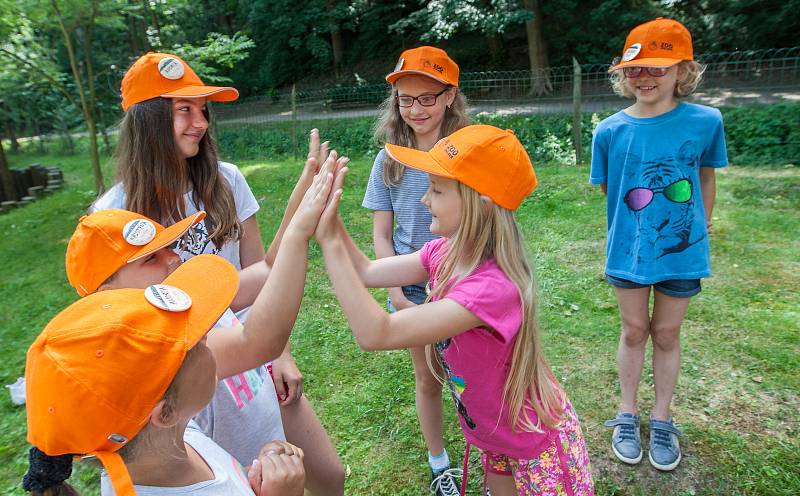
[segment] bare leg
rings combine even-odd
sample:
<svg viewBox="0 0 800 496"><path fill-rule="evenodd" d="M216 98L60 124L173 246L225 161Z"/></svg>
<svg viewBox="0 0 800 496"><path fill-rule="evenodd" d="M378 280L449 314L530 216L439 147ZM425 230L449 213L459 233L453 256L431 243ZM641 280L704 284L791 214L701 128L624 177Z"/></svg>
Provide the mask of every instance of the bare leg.
<svg viewBox="0 0 800 496"><path fill-rule="evenodd" d="M345 474L337 453L328 435L305 396L301 396L299 400L285 406L281 406L281 414L285 433L287 441L300 447L304 452L304 464L306 471L306 490L316 496L326 496L330 495L339 496L344 494L344 482Z"/></svg>
<svg viewBox="0 0 800 496"><path fill-rule="evenodd" d="M443 429L442 385L431 372L426 361L424 347L410 348L415 374L415 381L416 385L415 392L416 409L423 435L428 451L435 456L440 454L444 451Z"/></svg>
<svg viewBox="0 0 800 496"><path fill-rule="evenodd" d="M690 302L690 298L676 298L655 291L653 314L651 325L651 331L653 342L653 370L655 386L655 403L652 413L652 417L657 420L667 420L671 417L670 407L676 384L680 367L680 328L685 316Z"/></svg>
<svg viewBox="0 0 800 496"><path fill-rule="evenodd" d="M614 287L620 311L622 328L618 351L618 364L621 393L620 412L638 414L636 398L645 356L645 350L650 331L649 306L649 299L650 287L634 289L627 289Z"/></svg>
<svg viewBox="0 0 800 496"><path fill-rule="evenodd" d="M518 493L514 479L511 475L502 475L487 471L486 475L487 477L487 484L492 496L516 496Z"/></svg>

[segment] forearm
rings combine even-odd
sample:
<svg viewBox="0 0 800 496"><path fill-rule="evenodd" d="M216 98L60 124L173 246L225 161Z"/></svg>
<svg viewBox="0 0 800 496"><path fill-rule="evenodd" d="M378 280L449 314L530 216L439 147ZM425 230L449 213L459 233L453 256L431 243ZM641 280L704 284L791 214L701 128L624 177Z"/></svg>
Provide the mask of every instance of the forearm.
<svg viewBox="0 0 800 496"><path fill-rule="evenodd" d="M281 241L288 226L291 220L298 208L304 196L306 191L313 181L313 176L307 177L304 175L296 184L287 203L280 225L265 255L265 261L268 266L272 266L274 264Z"/></svg>
<svg viewBox="0 0 800 496"><path fill-rule="evenodd" d="M361 250L355 243L347 231L340 218L338 221L338 236L341 241L346 257L350 260L362 283L372 288L366 280L367 271L372 261Z"/></svg>
<svg viewBox="0 0 800 496"><path fill-rule="evenodd" d="M279 250L274 265L264 286L260 292L250 311L244 330L245 340L259 357L258 362L263 363L277 357L286 349L289 336L296 320L303 294L306 276L308 253L308 239L288 230L283 241L285 249Z"/></svg>
<svg viewBox="0 0 800 496"><path fill-rule="evenodd" d="M701 180L700 185L707 224L710 223L712 218L712 213L716 196L716 182L715 173L713 169L706 171L707 168L701 168Z"/></svg>
<svg viewBox="0 0 800 496"><path fill-rule="evenodd" d="M389 324L389 316L380 306L368 291L355 269L349 257L345 239L340 236L335 239L326 242L321 246L327 269L339 302L347 318L355 338L361 348L367 350L383 349L383 337L387 332Z"/></svg>

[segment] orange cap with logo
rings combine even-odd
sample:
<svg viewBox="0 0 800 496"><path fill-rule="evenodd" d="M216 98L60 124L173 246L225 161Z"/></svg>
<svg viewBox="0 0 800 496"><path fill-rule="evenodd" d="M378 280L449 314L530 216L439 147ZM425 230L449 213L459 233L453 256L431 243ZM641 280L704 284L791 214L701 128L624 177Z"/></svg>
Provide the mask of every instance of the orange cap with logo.
<svg viewBox="0 0 800 496"><path fill-rule="evenodd" d="M161 53L148 52L137 60L127 71L121 83L122 107L125 112L134 104L157 97L178 98L178 97L193 98L205 97L209 100L223 102L236 100L239 94L235 88L229 87L206 86L186 62L176 55Z"/></svg>
<svg viewBox="0 0 800 496"><path fill-rule="evenodd" d="M457 180L493 200L496 204L509 210L516 210L522 201L536 186L537 181L529 155L511 130L504 130L488 125L472 125L465 127L438 141L430 151L426 152L390 144L385 145L386 153L393 159L409 167L432 174Z"/></svg>
<svg viewBox="0 0 800 496"><path fill-rule="evenodd" d="M427 76L447 85L458 87L459 83L459 67L447 54L444 50L429 46L424 46L407 50L402 53L393 71L385 77L386 81L393 85L399 77L410 74L419 74Z"/></svg>
<svg viewBox="0 0 800 496"><path fill-rule="evenodd" d="M689 31L679 22L672 19L658 18L635 27L626 38L625 46L620 62L610 68L608 73L628 66L665 67L672 66L684 60L691 61L693 57L692 37Z"/></svg>
<svg viewBox="0 0 800 496"><path fill-rule="evenodd" d="M117 209L99 211L81 218L68 244L66 255L66 271L70 283L82 297L96 291L99 286L126 264L134 261L160 250L184 235L190 228L205 217L205 211L200 211L166 228L154 221L138 213Z"/></svg>
<svg viewBox="0 0 800 496"><path fill-rule="evenodd" d="M102 291L83 298L66 308L50 321L28 350L25 375L26 383L28 441L49 456L72 455L96 456L103 464L118 496L135 495L132 483L122 458L115 452L137 435L146 424L153 408L163 397L183 362L187 352L204 336L229 306L237 290L238 278L236 269L223 258L213 255L199 255L186 262L160 284L143 289L125 289Z"/></svg>

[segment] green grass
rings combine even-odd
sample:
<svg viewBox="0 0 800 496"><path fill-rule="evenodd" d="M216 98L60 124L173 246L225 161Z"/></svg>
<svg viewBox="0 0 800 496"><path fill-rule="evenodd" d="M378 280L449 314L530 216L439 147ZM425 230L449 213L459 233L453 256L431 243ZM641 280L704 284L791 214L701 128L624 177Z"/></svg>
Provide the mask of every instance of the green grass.
<svg viewBox="0 0 800 496"><path fill-rule="evenodd" d="M729 168L719 173L712 248L714 277L705 281L703 291L691 304L683 329L683 364L674 404L675 417L686 434L682 440L684 460L673 473L660 474L645 462L634 468L614 462L602 422L615 413L618 394L615 360L619 320L612 289L602 280L605 220L603 196L587 183L587 167L538 166L539 187L517 215L528 240L540 287L540 317L546 354L580 415L590 452L599 495L800 494L800 427L797 420L800 409L800 297L797 290L800 261L800 170L792 167ZM330 433L348 471L347 494L425 495L428 477L414 406L413 372L406 352L363 353L357 348L330 287L317 246L312 246L306 296L292 340L294 353L306 379L305 390ZM3 313L0 323L0 381L8 385L24 372L24 351L50 317L77 297L64 276L64 250L76 221L94 197L87 157L10 156L14 167L36 162L61 165L67 175L65 190L0 217ZM285 160L238 162L263 208L258 215L265 243L276 228L300 164ZM0 394L0 494L20 494L19 481L26 468L25 416L22 408L12 406L7 394ZM371 217L360 205L371 162L355 159L342 207L346 224L360 247L371 248ZM463 441L450 404L446 398L447 447L456 460L463 454ZM653 403L652 371L647 365L639 392L644 415ZM82 467L73 479L87 494L95 494L96 471ZM473 451L472 494L478 494L480 471ZM376 290L375 297L384 302L385 292Z"/></svg>

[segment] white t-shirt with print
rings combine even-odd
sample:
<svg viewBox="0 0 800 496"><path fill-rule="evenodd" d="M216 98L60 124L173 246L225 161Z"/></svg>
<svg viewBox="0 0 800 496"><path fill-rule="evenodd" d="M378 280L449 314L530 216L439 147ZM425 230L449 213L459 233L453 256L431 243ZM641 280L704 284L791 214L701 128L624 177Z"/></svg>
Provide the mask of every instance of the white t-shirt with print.
<svg viewBox="0 0 800 496"><path fill-rule="evenodd" d="M200 221L189 231L175 250L184 262L193 256L205 253L218 254L230 262L240 271L239 241L232 241L223 245L221 249L215 246L208 238L208 232L204 221ZM243 222L258 211L259 206L242 173L235 165L225 162L219 162L219 170L231 187L235 203L237 216L239 220ZM90 209L90 214L101 210L126 208L126 196L122 183L117 183L93 203ZM192 192L188 191L184 196L184 207L186 216L191 215L204 208L203 204L196 205L192 198ZM178 219L156 219L168 226Z"/></svg>
<svg viewBox="0 0 800 496"><path fill-rule="evenodd" d="M254 494L250 487L244 468L237 460L200 431L194 423L190 422L184 434L184 441L196 451L211 469L214 475L214 479L182 487L163 487L134 485L135 492L140 496L182 495L213 496L250 496ZM101 475L101 496L110 496L115 494L110 480L105 472Z"/></svg>

